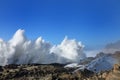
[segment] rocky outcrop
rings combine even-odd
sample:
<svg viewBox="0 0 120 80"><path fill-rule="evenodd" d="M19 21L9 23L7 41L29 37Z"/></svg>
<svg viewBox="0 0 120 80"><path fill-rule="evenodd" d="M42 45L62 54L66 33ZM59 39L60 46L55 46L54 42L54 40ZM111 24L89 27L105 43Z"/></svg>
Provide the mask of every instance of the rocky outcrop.
<svg viewBox="0 0 120 80"><path fill-rule="evenodd" d="M106 79L107 80L120 80L120 65L119 64L115 64L113 69L108 75Z"/></svg>
<svg viewBox="0 0 120 80"><path fill-rule="evenodd" d="M39 64L31 64L27 65L7 65L3 67L2 65L0 68L0 80L120 80L120 65L116 64L114 66L113 70L107 71L96 73L95 73L91 71L86 69L82 70L77 70L76 72L76 68L64 68L64 65L62 64L45 64L47 65L43 64L41 65Z"/></svg>
<svg viewBox="0 0 120 80"><path fill-rule="evenodd" d="M62 64L49 64L43 65L45 64L40 65L36 64L28 65L16 65L10 64L12 65L7 65L3 67L1 65L0 80L7 80L11 79L16 80L32 80L32 79L36 80L40 79L38 80L82 80L87 78L93 75L94 74L93 72L86 69L82 71L80 71L80 70L75 73L74 72L76 68L64 68L64 65Z"/></svg>
<svg viewBox="0 0 120 80"><path fill-rule="evenodd" d="M117 63L120 64L120 51L116 51L113 55L112 53L113 58L115 58Z"/></svg>

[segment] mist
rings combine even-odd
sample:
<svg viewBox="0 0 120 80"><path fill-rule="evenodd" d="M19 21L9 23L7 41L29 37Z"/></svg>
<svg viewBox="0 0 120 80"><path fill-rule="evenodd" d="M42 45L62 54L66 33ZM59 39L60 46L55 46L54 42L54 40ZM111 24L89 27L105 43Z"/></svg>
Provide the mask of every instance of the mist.
<svg viewBox="0 0 120 80"><path fill-rule="evenodd" d="M81 42L77 41L74 39L68 39L66 36L61 43L61 44L56 45L52 45L52 43L48 42L43 39L41 38L43 37L39 37L35 40L30 40L26 37L25 32L25 31L20 29L16 31L16 32L10 40L6 41L5 41L2 39L0 39L0 65L5 66L3 65L12 64L30 64L34 63L41 64L58 63L62 63L79 62L82 58L83 60L86 56L83 52L84 46Z"/></svg>

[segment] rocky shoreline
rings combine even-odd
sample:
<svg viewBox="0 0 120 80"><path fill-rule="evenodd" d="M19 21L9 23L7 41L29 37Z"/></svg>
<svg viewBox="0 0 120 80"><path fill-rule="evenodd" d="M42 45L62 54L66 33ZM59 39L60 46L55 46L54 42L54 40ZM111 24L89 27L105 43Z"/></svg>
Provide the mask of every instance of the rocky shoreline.
<svg viewBox="0 0 120 80"><path fill-rule="evenodd" d="M86 69L77 71L76 70L75 72L76 68L64 68L64 64L30 64L26 65L26 64L21 65L17 65L11 64L12 65L0 66L0 80L120 80L119 74L120 76L120 65L116 64L115 64L113 69L112 70L96 73L93 72Z"/></svg>

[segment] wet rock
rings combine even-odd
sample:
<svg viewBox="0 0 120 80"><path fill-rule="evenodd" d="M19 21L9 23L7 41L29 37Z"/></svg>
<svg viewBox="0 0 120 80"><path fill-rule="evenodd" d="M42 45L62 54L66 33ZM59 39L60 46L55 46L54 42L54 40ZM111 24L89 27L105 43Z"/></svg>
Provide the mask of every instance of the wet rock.
<svg viewBox="0 0 120 80"><path fill-rule="evenodd" d="M58 64L31 64L26 65L22 64L24 65L9 65L2 67L0 67L1 71L0 72L0 80L13 80L11 79L16 80L113 80L117 77L114 78L114 76L117 76L118 79L115 80L120 80L119 76L116 75L120 75L120 66L116 64L113 69L114 70L109 71L99 72L100 73L95 73L91 71L86 69L82 70L77 70L79 71L73 72L77 69L75 68L64 68L64 65Z"/></svg>
<svg viewBox="0 0 120 80"><path fill-rule="evenodd" d="M2 72L3 71L3 67L1 65L0 67L0 72Z"/></svg>

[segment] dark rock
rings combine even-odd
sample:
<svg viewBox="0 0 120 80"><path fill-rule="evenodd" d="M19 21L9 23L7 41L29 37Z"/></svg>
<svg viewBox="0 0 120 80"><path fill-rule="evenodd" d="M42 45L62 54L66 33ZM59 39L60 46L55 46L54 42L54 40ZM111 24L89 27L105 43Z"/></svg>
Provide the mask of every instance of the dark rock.
<svg viewBox="0 0 120 80"><path fill-rule="evenodd" d="M13 65L15 64L4 66L5 67L0 67L0 80L13 80L11 79L16 80L105 80L107 75L109 74L109 70L107 73L107 71L99 73L95 73L91 71L86 69L82 70L78 70L77 72L73 73L76 69L77 68L64 68L64 64L59 64L55 63L56 64L31 64L25 65L27 64L17 65ZM119 68L117 65L116 69L118 70ZM115 71L115 66L114 69Z"/></svg>
<svg viewBox="0 0 120 80"><path fill-rule="evenodd" d="M1 65L0 67L0 72L2 72L3 71L3 67Z"/></svg>

